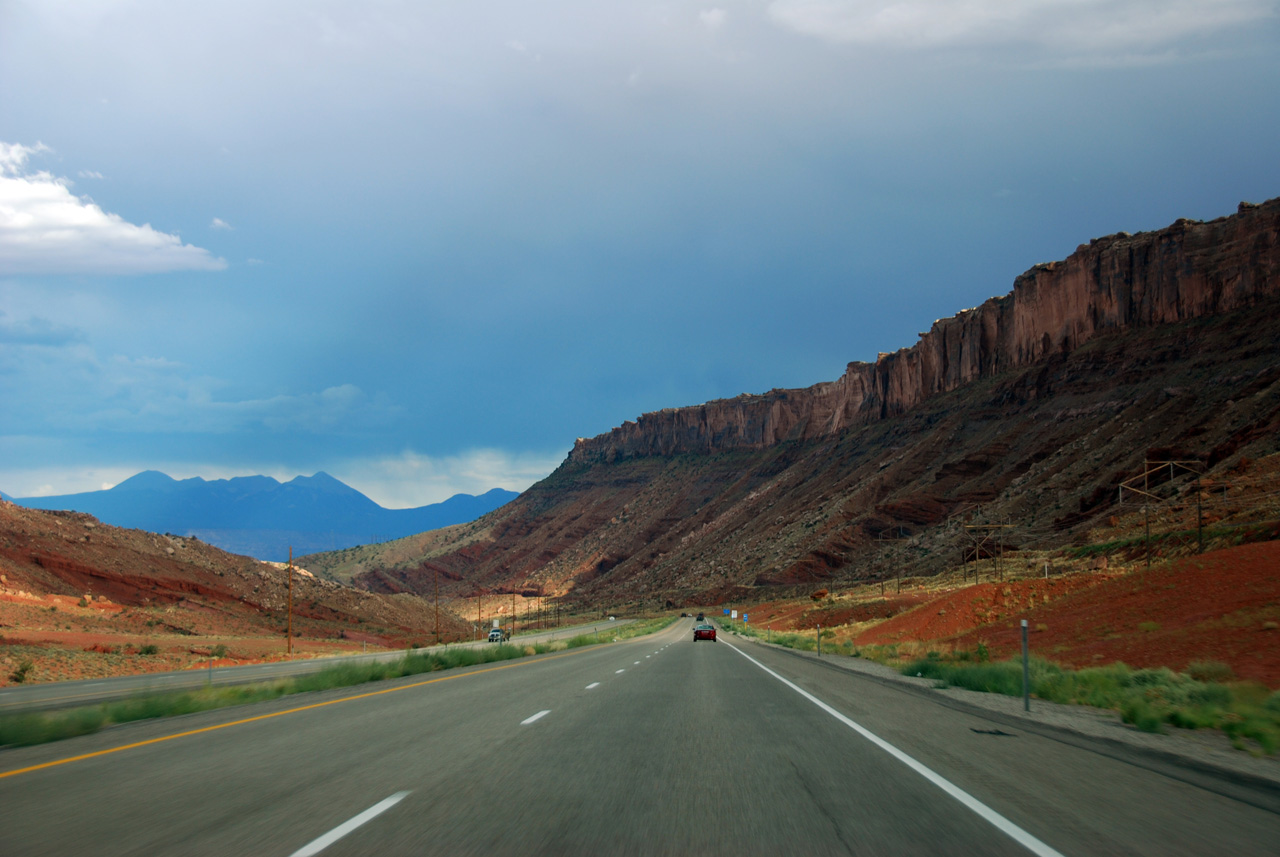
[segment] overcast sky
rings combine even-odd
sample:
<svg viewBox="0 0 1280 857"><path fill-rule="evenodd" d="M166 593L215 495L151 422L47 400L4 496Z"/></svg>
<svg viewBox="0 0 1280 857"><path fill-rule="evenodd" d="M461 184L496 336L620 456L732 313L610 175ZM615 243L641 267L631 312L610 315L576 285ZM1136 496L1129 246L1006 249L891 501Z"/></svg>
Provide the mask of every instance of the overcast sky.
<svg viewBox="0 0 1280 857"><path fill-rule="evenodd" d="M0 491L16 496L98 490L143 469L210 478L263 473L283 479L324 470L390 507L415 506L499 486L520 491L561 462L577 436L593 436L647 411L835 379L849 362L910 345L934 321L1009 290L1016 275L1100 235L1232 214L1238 202L1280 197L1280 10L1273 0L730 0L712 3L578 0L413 2L0 1Z"/></svg>

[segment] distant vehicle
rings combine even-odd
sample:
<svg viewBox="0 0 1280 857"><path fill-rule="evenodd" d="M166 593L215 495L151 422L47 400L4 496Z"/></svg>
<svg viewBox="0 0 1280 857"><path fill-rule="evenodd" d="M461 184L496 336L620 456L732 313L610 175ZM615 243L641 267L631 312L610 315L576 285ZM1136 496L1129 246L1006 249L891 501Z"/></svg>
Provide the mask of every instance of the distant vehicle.
<svg viewBox="0 0 1280 857"><path fill-rule="evenodd" d="M694 627L694 641L706 639L714 642L717 641L716 630L711 624L701 624Z"/></svg>
<svg viewBox="0 0 1280 857"><path fill-rule="evenodd" d="M615 617L613 616L609 616L608 619L610 621L615 621Z"/></svg>
<svg viewBox="0 0 1280 857"><path fill-rule="evenodd" d="M696 617L697 622L703 622L705 621L705 617L703 613L699 612Z"/></svg>
<svg viewBox="0 0 1280 857"><path fill-rule="evenodd" d="M509 640L509 633L505 630L501 628L494 628L489 631L488 642L496 642L500 643Z"/></svg>

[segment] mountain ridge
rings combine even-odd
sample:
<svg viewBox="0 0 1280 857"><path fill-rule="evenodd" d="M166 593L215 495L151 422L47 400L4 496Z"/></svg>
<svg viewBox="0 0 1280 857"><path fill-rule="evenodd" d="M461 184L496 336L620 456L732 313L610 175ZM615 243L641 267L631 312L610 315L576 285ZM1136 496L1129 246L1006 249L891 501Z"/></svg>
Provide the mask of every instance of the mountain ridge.
<svg viewBox="0 0 1280 857"><path fill-rule="evenodd" d="M442 502L409 509L387 509L323 471L284 482L262 475L209 480L199 477L177 480L159 471L149 470L138 473L108 490L56 496L11 498L12 502L33 509L66 509L90 514L111 525L196 537L226 550L272 561L286 560L291 547L295 555L338 549L373 541L383 541L472 520L517 497L516 493L497 488L478 496L458 494Z"/></svg>

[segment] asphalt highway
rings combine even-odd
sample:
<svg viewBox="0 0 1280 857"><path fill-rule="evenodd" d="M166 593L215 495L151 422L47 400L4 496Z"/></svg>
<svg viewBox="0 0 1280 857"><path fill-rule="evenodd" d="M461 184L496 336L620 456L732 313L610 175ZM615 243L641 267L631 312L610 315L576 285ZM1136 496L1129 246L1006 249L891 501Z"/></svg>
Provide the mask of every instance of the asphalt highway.
<svg viewBox="0 0 1280 857"><path fill-rule="evenodd" d="M146 693L197 689L208 685L225 686L246 684L308 674L345 663L396 660L405 656L405 649L370 653L290 660L267 663L161 672L97 679L17 685L0 688L0 712L42 710L90 705ZM615 620L518 634L512 640L512 644L531 644L607 630L626 624L632 620ZM451 647L467 647L491 645L482 641L455 643ZM433 646L419 651L430 652Z"/></svg>
<svg viewBox="0 0 1280 857"><path fill-rule="evenodd" d="M269 703L128 726L54 744L0 751L0 855L558 855L599 854L782 855L1275 854L1280 817L1262 801L1238 800L1076 742L1021 730L889 685L738 639L693 643L690 620L636 640L351 689L295 696Z"/></svg>

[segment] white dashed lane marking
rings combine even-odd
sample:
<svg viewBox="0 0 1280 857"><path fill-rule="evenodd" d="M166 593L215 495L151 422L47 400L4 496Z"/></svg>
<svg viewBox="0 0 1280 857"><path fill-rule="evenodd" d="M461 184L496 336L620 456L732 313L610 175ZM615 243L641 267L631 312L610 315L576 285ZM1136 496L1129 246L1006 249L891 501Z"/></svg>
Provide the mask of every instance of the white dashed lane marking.
<svg viewBox="0 0 1280 857"><path fill-rule="evenodd" d="M521 722L521 725L527 725L531 724L550 713L550 710L543 710L527 718Z"/></svg>
<svg viewBox="0 0 1280 857"><path fill-rule="evenodd" d="M599 686L601 682L592 682L594 683L588 685L585 689L589 689L587 690L593 689Z"/></svg>
<svg viewBox="0 0 1280 857"><path fill-rule="evenodd" d="M336 841L392 807L408 795L409 791L401 791L383 800L295 852L290 857L310 857L320 852Z"/></svg>
<svg viewBox="0 0 1280 857"><path fill-rule="evenodd" d="M626 669L620 669L616 671L615 670L615 674L620 674L626 671L624 670Z"/></svg>

